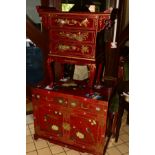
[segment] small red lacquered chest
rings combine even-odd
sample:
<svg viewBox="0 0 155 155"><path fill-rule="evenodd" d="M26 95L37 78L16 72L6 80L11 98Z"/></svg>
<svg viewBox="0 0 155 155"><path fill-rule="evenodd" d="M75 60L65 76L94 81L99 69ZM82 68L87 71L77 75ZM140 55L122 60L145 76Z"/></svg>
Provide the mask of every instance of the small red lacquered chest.
<svg viewBox="0 0 155 155"><path fill-rule="evenodd" d="M49 36L49 48L50 50L49 55L55 57L53 58L60 57L68 57L72 59L80 59L85 58L85 61L89 61L88 60L93 62L101 56L103 56L103 43L99 46L97 50L96 49L96 40L98 35L104 28L108 26L109 27L111 22L110 19L110 13L88 13L84 12L80 13L76 13L52 11L47 11L38 7L37 8L38 12L42 20L42 23L44 27L48 30Z"/></svg>
<svg viewBox="0 0 155 155"><path fill-rule="evenodd" d="M93 87L95 75L96 73L100 77L101 70L104 60L104 52L103 29L111 27L110 13L105 12L97 13L82 12L76 13L67 12L51 11L37 7L37 10L42 21L44 28L48 31L49 41L49 49L48 68L50 68L52 62L58 61L57 62L73 64L84 65L88 65L90 72L90 79L89 86ZM54 82L53 74L50 70L48 74L51 74L51 78ZM98 83L99 79L97 77L96 82Z"/></svg>

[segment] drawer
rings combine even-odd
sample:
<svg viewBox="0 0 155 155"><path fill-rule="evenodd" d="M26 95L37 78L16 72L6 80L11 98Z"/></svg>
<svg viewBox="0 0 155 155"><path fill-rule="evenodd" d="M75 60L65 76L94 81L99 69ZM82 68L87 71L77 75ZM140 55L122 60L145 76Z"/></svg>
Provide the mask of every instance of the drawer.
<svg viewBox="0 0 155 155"><path fill-rule="evenodd" d="M97 25L97 16L91 16L91 17L87 15L81 14L79 15L70 13L68 14L56 14L51 17L51 27L61 28L76 29L91 30L95 30ZM95 18L90 18L93 17Z"/></svg>
<svg viewBox="0 0 155 155"><path fill-rule="evenodd" d="M48 11L41 8L37 8L37 10L39 14L40 17L42 17L42 22L45 27L45 28L50 29L56 28L75 29L91 30L95 30L99 32L99 31L104 29L106 25L107 26L111 23L110 20L110 12L95 13L83 12L79 13L81 12L76 13L70 12L62 12L51 10ZM111 26L110 24L109 26Z"/></svg>
<svg viewBox="0 0 155 155"><path fill-rule="evenodd" d="M49 106L54 105L58 105L66 107L68 106L68 99L64 96L62 95L64 94L58 95L60 94L50 91L45 90L41 90L37 92L36 92L31 96L33 96L33 100L34 100L38 101L35 103L47 105Z"/></svg>
<svg viewBox="0 0 155 155"><path fill-rule="evenodd" d="M51 48L50 54L54 54L62 56L74 57L94 59L95 57L95 53L96 47L94 43L94 45L92 44L80 44L82 43L76 44L66 42L62 42L56 41L58 42L54 42L50 44L50 50Z"/></svg>
<svg viewBox="0 0 155 155"><path fill-rule="evenodd" d="M91 43L95 44L96 38L96 32L94 31L88 31L76 30L72 30L54 29L55 30L51 30L50 33L50 40L52 41L56 39L59 40L68 42L83 43Z"/></svg>
<svg viewBox="0 0 155 155"><path fill-rule="evenodd" d="M69 97L68 100L68 107L71 108L76 111L82 111L80 110L87 112L96 114L100 114L105 115L107 113L108 107L108 103L107 103L104 101L100 101L91 99L83 98L74 97L74 98Z"/></svg>
<svg viewBox="0 0 155 155"><path fill-rule="evenodd" d="M33 92L33 100L37 101L36 104L43 104L49 106L56 105L70 108L75 111L84 111L89 112L95 114L101 114L105 115L107 113L108 107L108 102L99 100L91 99L85 97L81 97L72 95L67 95L67 94L50 91L42 89L35 89Z"/></svg>
<svg viewBox="0 0 155 155"><path fill-rule="evenodd" d="M68 99L63 97L57 96L46 96L45 99L47 104L49 105L50 104L54 104L67 107L68 105Z"/></svg>

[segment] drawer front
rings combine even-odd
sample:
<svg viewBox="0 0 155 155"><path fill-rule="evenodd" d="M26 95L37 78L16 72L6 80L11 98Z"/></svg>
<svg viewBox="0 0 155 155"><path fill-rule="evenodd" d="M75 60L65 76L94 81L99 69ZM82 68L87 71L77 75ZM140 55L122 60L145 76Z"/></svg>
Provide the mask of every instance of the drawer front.
<svg viewBox="0 0 155 155"><path fill-rule="evenodd" d="M34 92L33 96L32 94L33 98L34 102L35 102L42 105L49 106L49 107L53 105L57 105L67 107L68 105L68 98L64 96L62 95L64 94L59 95L61 94L57 93L51 91L43 90L45 91L40 91Z"/></svg>
<svg viewBox="0 0 155 155"><path fill-rule="evenodd" d="M70 14L69 17L67 14L63 14L63 16L61 15L56 15L52 17L51 18L51 27L61 28L76 29L91 30L96 30L96 27L98 23L97 22L97 15L96 18L91 18L87 16L89 15L80 15L82 16Z"/></svg>
<svg viewBox="0 0 155 155"><path fill-rule="evenodd" d="M104 101L103 101L92 99L81 97L59 93L51 91L45 90L40 90L33 93L33 100L36 100L33 102L36 102L38 104L45 105L49 107L53 106L51 105L56 105L68 108L70 108L74 111L84 111L92 113L105 115L107 114L108 106L108 102Z"/></svg>
<svg viewBox="0 0 155 155"><path fill-rule="evenodd" d="M68 99L64 97L57 95L59 96L56 95L54 96L46 96L45 99L45 104L48 104L50 106L51 105L52 107L52 104L58 105L66 107L68 106Z"/></svg>
<svg viewBox="0 0 155 155"><path fill-rule="evenodd" d="M96 49L95 45L87 44L76 44L65 42L52 42L54 43L50 44L50 48L51 50L50 54L54 54L62 56L75 57L86 58L90 58L94 59L95 57L95 49Z"/></svg>
<svg viewBox="0 0 155 155"><path fill-rule="evenodd" d="M76 97L69 97L68 100L68 104L69 108L73 108L71 109L78 111L76 110L81 111L81 110L84 111L97 114L101 114L106 116L108 108L108 103L104 101L100 101L91 99Z"/></svg>
<svg viewBox="0 0 155 155"><path fill-rule="evenodd" d="M53 12L47 12L49 13L40 10L40 11L38 10L40 17L42 17L42 22L45 27L45 28L50 29L57 28L74 29L92 30L94 30L99 31L104 29L106 27L104 26L111 27L110 15L110 11L109 13L96 13L98 14L90 13L75 13Z"/></svg>
<svg viewBox="0 0 155 155"><path fill-rule="evenodd" d="M92 31L87 31L71 30L60 30L54 29L56 30L51 30L50 33L50 40L52 41L56 39L57 40L71 42L80 43L78 44L83 43L90 43L95 44L96 36L95 30L94 32Z"/></svg>

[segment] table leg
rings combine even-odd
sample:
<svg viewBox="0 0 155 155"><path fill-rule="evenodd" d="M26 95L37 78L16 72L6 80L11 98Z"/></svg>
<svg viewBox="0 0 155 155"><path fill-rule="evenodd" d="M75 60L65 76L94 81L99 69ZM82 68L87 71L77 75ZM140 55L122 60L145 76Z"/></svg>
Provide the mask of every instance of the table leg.
<svg viewBox="0 0 155 155"><path fill-rule="evenodd" d="M101 62L98 67L97 76L96 81L96 85L101 85L101 76L103 69L103 64Z"/></svg>
<svg viewBox="0 0 155 155"><path fill-rule="evenodd" d="M52 87L54 83L54 64L52 63L54 63L53 59L49 57L47 60L47 67L50 80L50 87Z"/></svg>
<svg viewBox="0 0 155 155"><path fill-rule="evenodd" d="M93 88L93 86L95 78L96 68L96 64L89 64L88 66L90 70L89 75L89 87Z"/></svg>

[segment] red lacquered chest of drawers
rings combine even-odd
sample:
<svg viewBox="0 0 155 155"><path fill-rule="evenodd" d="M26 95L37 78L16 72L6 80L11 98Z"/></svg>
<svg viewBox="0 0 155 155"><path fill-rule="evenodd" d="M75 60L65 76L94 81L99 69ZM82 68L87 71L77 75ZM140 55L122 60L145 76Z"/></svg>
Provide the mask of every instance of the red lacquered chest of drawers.
<svg viewBox="0 0 155 155"><path fill-rule="evenodd" d="M111 22L110 18L111 12L107 11L99 13L80 12L76 13L55 11L51 11L37 7L37 10L41 19L43 27L47 30L49 39L49 47L47 64L47 68L50 68L51 71L51 63L56 61L62 63L74 64L81 65L88 65L90 72L90 80L89 85L93 88L95 78L95 74L97 74L96 83L99 83L99 79L104 61L105 57L105 51L104 53L105 48L104 44L103 33L105 28L111 28ZM54 81L53 72L49 71L50 78Z"/></svg>
<svg viewBox="0 0 155 155"><path fill-rule="evenodd" d="M105 28L106 27L107 28L111 26L110 13L110 12L95 13L83 12L74 13L68 12L50 11L45 9L41 9L38 5L37 10L41 19L43 26L47 29L49 37L49 55L53 57L54 58L52 59L64 61L60 58L66 58L79 61L79 59L83 61L84 62L91 63L96 61L97 60L101 60L101 56L103 58L104 49L103 48L103 42L99 43L97 43L97 38L100 39L100 34Z"/></svg>
<svg viewBox="0 0 155 155"><path fill-rule="evenodd" d="M87 95L90 89L84 88L76 88L76 90L71 88L64 88L57 90L48 90L44 88L34 88L32 92L32 98L34 113L35 138L42 138L50 141L51 142L83 152L87 152L91 153L95 155L103 155L104 146L105 142L105 136L107 121L108 102L111 94L112 88L103 88L97 91L91 91L92 94L100 94L103 98L98 100L97 99L89 98Z"/></svg>
<svg viewBox="0 0 155 155"><path fill-rule="evenodd" d="M101 72L104 55L103 36L103 32L104 28L110 26L110 13L67 13L56 11L51 11L37 7L38 12L42 20L42 24L48 30L49 44L49 49L47 62L47 66L51 82L48 89L42 86L41 87L32 89L32 99L34 115L35 139L42 138L56 144L83 152L87 152L96 155L103 155L107 122L107 115L109 103L109 99L111 95L112 90L111 88L103 87L100 89L94 89L94 80L98 81L101 76ZM63 64L67 63L72 64L85 65L89 65L89 83L85 84L79 82L76 86L70 87L65 87L61 82L54 79L54 70L52 70L51 64L57 61Z"/></svg>

